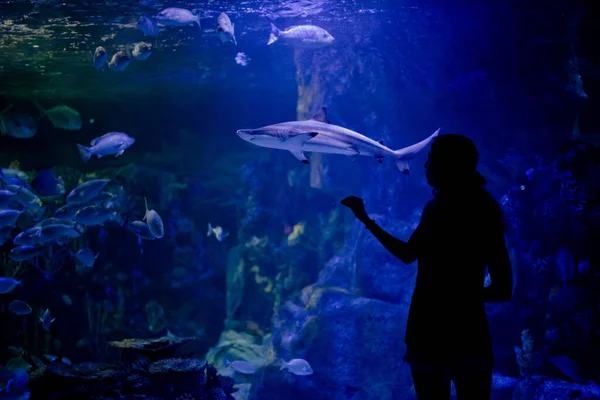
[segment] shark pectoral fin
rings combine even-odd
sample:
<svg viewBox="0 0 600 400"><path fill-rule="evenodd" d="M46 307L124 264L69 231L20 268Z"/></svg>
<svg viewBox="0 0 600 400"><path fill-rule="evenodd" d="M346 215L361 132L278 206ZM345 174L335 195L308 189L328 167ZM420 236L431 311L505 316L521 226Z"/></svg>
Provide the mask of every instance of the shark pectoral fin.
<svg viewBox="0 0 600 400"><path fill-rule="evenodd" d="M290 147L287 148L298 148L302 146L305 142L313 138L319 134L316 132L303 132L294 135L284 141L286 145Z"/></svg>
<svg viewBox="0 0 600 400"><path fill-rule="evenodd" d="M298 159L300 161L305 164L309 164L309 161L305 155L302 151L290 151L294 157Z"/></svg>

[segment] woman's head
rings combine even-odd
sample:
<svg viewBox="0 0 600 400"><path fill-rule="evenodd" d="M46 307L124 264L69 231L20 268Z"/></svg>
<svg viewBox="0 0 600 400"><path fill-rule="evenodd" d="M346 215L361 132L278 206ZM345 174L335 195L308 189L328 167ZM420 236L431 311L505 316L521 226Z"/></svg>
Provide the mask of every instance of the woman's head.
<svg viewBox="0 0 600 400"><path fill-rule="evenodd" d="M425 164L427 180L430 186L439 191L470 188L476 187L479 188L485 185L486 181L477 170L479 154L472 140L462 135L456 134L447 134L436 137L432 143L427 162Z"/></svg>

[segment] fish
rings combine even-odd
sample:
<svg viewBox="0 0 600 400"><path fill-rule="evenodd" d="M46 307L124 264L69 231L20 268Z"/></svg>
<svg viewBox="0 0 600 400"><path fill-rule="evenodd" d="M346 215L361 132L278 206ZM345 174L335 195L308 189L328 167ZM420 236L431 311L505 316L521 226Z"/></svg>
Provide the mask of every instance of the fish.
<svg viewBox="0 0 600 400"><path fill-rule="evenodd" d="M110 181L106 179L96 179L94 180L86 181L75 188L68 194L66 200L67 204L82 204L86 203L98 195L106 186Z"/></svg>
<svg viewBox="0 0 600 400"><path fill-rule="evenodd" d="M149 210L147 200L145 197L145 206L146 210L145 213L144 220L147 224L150 232L154 238L162 238L164 235L164 225L162 220L158 213L154 210Z"/></svg>
<svg viewBox="0 0 600 400"><path fill-rule="evenodd" d="M137 25L138 29L142 31L145 35L153 37L157 37L160 30L155 19L147 16L140 16L139 21L138 19Z"/></svg>
<svg viewBox="0 0 600 400"><path fill-rule="evenodd" d="M131 59L125 51L121 50L114 54L110 61L108 65L110 70L120 72L124 71L129 64Z"/></svg>
<svg viewBox="0 0 600 400"><path fill-rule="evenodd" d="M19 170L7 168L2 168L0 171L0 178L7 180L14 178L17 178L23 181L27 181L28 179L28 175L24 172Z"/></svg>
<svg viewBox="0 0 600 400"><path fill-rule="evenodd" d="M62 195L66 192L63 179L60 177L56 178L56 177L50 168L43 170L39 172L37 176L32 180L31 185L32 189L41 197L52 197Z"/></svg>
<svg viewBox="0 0 600 400"><path fill-rule="evenodd" d="M16 287L21 285L21 282L11 277L0 277L0 294L6 294L12 292Z"/></svg>
<svg viewBox="0 0 600 400"><path fill-rule="evenodd" d="M301 121L284 122L255 129L241 129L236 132L240 138L257 146L290 151L294 157L305 164L309 163L304 151L353 156L361 155L375 157L380 163L386 158L392 158L401 172L409 173L409 161L429 144L439 134L440 128L427 138L411 146L394 151L378 142L351 130L327 122L327 108L322 108L312 119Z"/></svg>
<svg viewBox="0 0 600 400"><path fill-rule="evenodd" d="M4 210L0 210L0 227L5 227L14 226L19 218L23 212L23 211L18 210L6 209Z"/></svg>
<svg viewBox="0 0 600 400"><path fill-rule="evenodd" d="M286 369L290 372L296 375L303 376L309 375L313 374L313 369L307 361L303 359L293 359L288 362L281 360L282 364L280 370Z"/></svg>
<svg viewBox="0 0 600 400"><path fill-rule="evenodd" d="M218 226L214 227L212 227L211 223L208 223L208 228L207 237L213 235L215 236L217 240L221 242L224 238L228 236L229 235L228 231L227 233L224 232L222 227Z"/></svg>
<svg viewBox="0 0 600 400"><path fill-rule="evenodd" d="M34 103L43 115L44 115L50 120L54 127L65 130L80 130L82 126L82 121L79 112L69 106L63 105L58 105L47 110L41 107L38 103L34 102Z"/></svg>
<svg viewBox="0 0 600 400"><path fill-rule="evenodd" d="M152 45L151 43L143 42L138 42L140 43L136 43L133 47L133 49L131 52L131 56L135 59L139 61L141 61L145 60L151 55L152 51Z"/></svg>
<svg viewBox="0 0 600 400"><path fill-rule="evenodd" d="M18 234L13 240L13 244L20 246L34 246L42 243L40 235L41 227L32 227Z"/></svg>
<svg viewBox="0 0 600 400"><path fill-rule="evenodd" d="M90 158L94 155L98 158L108 155L115 155L115 158L123 154L125 150L131 146L135 141L135 139L125 133L119 132L110 132L94 139L90 143L91 147L87 147L79 144L77 144L81 158L86 165Z"/></svg>
<svg viewBox="0 0 600 400"><path fill-rule="evenodd" d="M76 213L82 208L86 206L86 204L67 204L55 210L54 217L58 219L67 220L72 219L74 218Z"/></svg>
<svg viewBox="0 0 600 400"><path fill-rule="evenodd" d="M257 371L256 370L252 365L245 361L238 360L230 362L226 357L224 361L224 366L226 367L230 367L236 371L242 374L246 374L248 375L253 374Z"/></svg>
<svg viewBox="0 0 600 400"><path fill-rule="evenodd" d="M45 309L47 310L41 312L41 316L39 317L38 318L42 324L42 328L47 331L49 330L51 325L55 320L57 318L53 318L49 309Z"/></svg>
<svg viewBox="0 0 600 400"><path fill-rule="evenodd" d="M73 255L78 262L82 265L86 267L91 268L94 266L95 262L99 255L99 253L95 254L93 253L91 249L87 248L81 248L77 253L73 254Z"/></svg>
<svg viewBox="0 0 600 400"><path fill-rule="evenodd" d="M0 134L9 136L20 139L29 139L36 135L37 131L37 124L31 116L21 111L17 111L7 114L7 111L13 106L10 106L0 113Z"/></svg>
<svg viewBox="0 0 600 400"><path fill-rule="evenodd" d="M319 49L331 45L335 40L333 36L324 29L313 25L306 25L294 26L282 31L273 24L271 22L271 33L267 45L270 45L279 40L296 48L311 49Z"/></svg>
<svg viewBox="0 0 600 400"><path fill-rule="evenodd" d="M127 224L126 228L137 236L141 239L148 240L152 240L156 239L151 232L148 224L142 221L137 220Z"/></svg>
<svg viewBox="0 0 600 400"><path fill-rule="evenodd" d="M27 315L32 313L32 309L30 305L24 301L20 300L14 300L9 303L8 308L11 312L18 316L22 316Z"/></svg>
<svg viewBox="0 0 600 400"><path fill-rule="evenodd" d="M53 217L51 218L45 219L35 224L34 227L41 227L39 228L49 225L58 224L65 225L73 227L76 225L76 222L69 219L57 218Z"/></svg>
<svg viewBox="0 0 600 400"><path fill-rule="evenodd" d="M195 15L190 11L186 9L178 8L166 8L158 13L155 17L155 19L158 23L169 26L185 26L195 24L201 29L201 17Z"/></svg>
<svg viewBox="0 0 600 400"><path fill-rule="evenodd" d="M234 25L231 21L228 15L223 11L218 17L217 22L217 26L216 30L219 37L223 43L233 42L236 47L237 43L234 32Z"/></svg>
<svg viewBox="0 0 600 400"><path fill-rule="evenodd" d="M20 262L24 261L40 256L44 254L44 249L40 247L24 245L25 246L19 246L12 249L9 254L10 259L16 262Z"/></svg>
<svg viewBox="0 0 600 400"><path fill-rule="evenodd" d="M58 224L51 224L40 228L38 235L40 243L63 242L69 238L76 238L81 236L82 232L74 227L68 225Z"/></svg>
<svg viewBox="0 0 600 400"><path fill-rule="evenodd" d="M118 220L119 218L116 212L104 208L98 205L91 205L86 207L85 207L78 211L75 216L75 220L79 223L85 226L102 226L106 221L111 220Z"/></svg>
<svg viewBox="0 0 600 400"><path fill-rule="evenodd" d="M104 65L106 64L108 58L108 54L105 48L101 46L98 46L95 51L94 54L93 59L93 63L94 67L98 70L104 69Z"/></svg>

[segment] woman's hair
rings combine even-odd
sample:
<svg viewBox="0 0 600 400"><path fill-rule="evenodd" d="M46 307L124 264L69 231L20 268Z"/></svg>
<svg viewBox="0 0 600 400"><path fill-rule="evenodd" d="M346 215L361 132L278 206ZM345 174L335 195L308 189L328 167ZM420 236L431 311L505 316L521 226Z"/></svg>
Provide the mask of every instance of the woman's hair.
<svg viewBox="0 0 600 400"><path fill-rule="evenodd" d="M485 178L477 171L477 167L479 159L479 154L472 140L463 135L455 134L445 134L435 138L431 146L431 150L429 154L429 159L430 165L434 167L431 172L435 175L433 187L438 191L449 189L456 189L461 190L482 188L487 182Z"/></svg>

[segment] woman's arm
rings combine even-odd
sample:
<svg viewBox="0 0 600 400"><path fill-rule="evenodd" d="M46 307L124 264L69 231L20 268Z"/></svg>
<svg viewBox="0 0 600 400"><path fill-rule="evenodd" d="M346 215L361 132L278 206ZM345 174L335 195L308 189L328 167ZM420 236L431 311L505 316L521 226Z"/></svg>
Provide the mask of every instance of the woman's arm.
<svg viewBox="0 0 600 400"><path fill-rule="evenodd" d="M387 232L379 226L372 220L370 220L365 223L366 227L385 248L404 263L409 264L415 261L417 257L415 246L411 244L411 240L406 242L395 237Z"/></svg>

